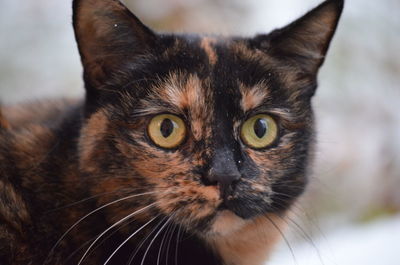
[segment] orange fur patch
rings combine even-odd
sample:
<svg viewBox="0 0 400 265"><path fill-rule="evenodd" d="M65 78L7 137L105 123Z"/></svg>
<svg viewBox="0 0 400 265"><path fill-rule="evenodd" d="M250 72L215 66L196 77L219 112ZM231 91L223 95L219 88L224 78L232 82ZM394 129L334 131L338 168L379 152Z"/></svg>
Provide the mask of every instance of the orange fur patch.
<svg viewBox="0 0 400 265"><path fill-rule="evenodd" d="M48 123L49 121L56 120L62 115L69 106L78 104L81 100L69 99L62 99L58 100L49 100L30 103L21 104L8 106L2 106L3 113L3 118L9 125L13 129L26 127L28 123L29 124L33 124ZM1 112L0 110L0 123L1 121Z"/></svg>
<svg viewBox="0 0 400 265"><path fill-rule="evenodd" d="M260 83L260 84L250 88L249 87L245 87L243 84L239 84L240 91L242 96L240 104L242 109L246 112L255 108L261 105L264 100L268 97L268 89L265 84Z"/></svg>
<svg viewBox="0 0 400 265"><path fill-rule="evenodd" d="M30 215L29 214L25 203L19 192L16 191L12 185L4 180L0 180L0 191L4 199L5 197L7 203L0 201L0 219L6 222L18 231L22 233L22 223L29 223L30 219Z"/></svg>
<svg viewBox="0 0 400 265"><path fill-rule="evenodd" d="M169 102L177 107L182 112L187 109L190 120L190 129L196 141L211 135L211 131L206 125L210 120L212 116L212 110L205 100L207 99L211 100L212 94L207 81L202 81L195 75L189 75L186 79L176 74L172 74L166 83L163 83L160 87L156 88L159 92L157 96Z"/></svg>
<svg viewBox="0 0 400 265"><path fill-rule="evenodd" d="M200 46L206 53L208 57L209 61L209 62L211 65L215 65L217 61L218 58L214 49L212 46L213 42L214 44L216 40L212 38L208 37L204 37L201 41Z"/></svg>
<svg viewBox="0 0 400 265"><path fill-rule="evenodd" d="M10 128L10 124L9 123L2 114L1 108L0 110L0 129L8 129Z"/></svg>
<svg viewBox="0 0 400 265"><path fill-rule="evenodd" d="M260 265L264 263L275 244L279 240L280 236L279 230L283 230L284 224L283 219L272 214L268 214L268 216L263 216L250 220L244 220L245 224L236 220L238 217L224 216L222 220L217 222L217 227L234 223L239 228L225 236L217 236L206 238L213 248L220 254L224 261L224 264L241 265Z"/></svg>
<svg viewBox="0 0 400 265"><path fill-rule="evenodd" d="M84 167L86 171L90 172L94 172L97 170L97 166L93 164L93 157L96 157L95 152L100 152L99 146L99 142L106 134L108 124L108 120L105 113L101 110L91 116L91 117L87 123L81 131L81 136L79 140L80 167L82 168Z"/></svg>
<svg viewBox="0 0 400 265"><path fill-rule="evenodd" d="M16 137L13 141L14 154L18 157L18 167L31 173L32 169L39 167L42 162L46 160L46 158L49 154L49 150L56 144L52 141L55 139L53 132L49 129L40 125L32 124L28 124L25 128L20 130L17 134L13 135ZM26 182L30 183L34 179L24 178L22 186ZM35 181L39 181L43 177L39 175L35 175Z"/></svg>
<svg viewBox="0 0 400 265"><path fill-rule="evenodd" d="M204 100L204 94L202 88L202 83L200 79L195 75L190 75L184 83L182 80L182 76L176 74L172 74L166 83L161 85L163 86L159 89L163 95L165 95L167 100L182 110L195 106L198 108L200 107Z"/></svg>

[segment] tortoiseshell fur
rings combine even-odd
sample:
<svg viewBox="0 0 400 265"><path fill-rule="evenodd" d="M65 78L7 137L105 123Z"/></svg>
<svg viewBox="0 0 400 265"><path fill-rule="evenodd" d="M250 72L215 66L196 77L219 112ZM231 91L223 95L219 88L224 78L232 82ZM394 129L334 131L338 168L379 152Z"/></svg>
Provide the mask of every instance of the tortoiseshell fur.
<svg viewBox="0 0 400 265"><path fill-rule="evenodd" d="M55 102L48 105L33 104L16 107L4 107L0 113L0 264L78 264L91 243L96 242L80 264L103 264L118 247L122 246L111 258L108 264L245 265L262 264L277 239L287 211L305 188L313 143L313 116L310 101L316 89L316 76L336 27L344 1L328 0L289 26L266 35L259 35L253 38L162 34L156 34L146 27L117 0L74 0L74 27L84 69L86 100ZM172 150L162 149L151 142L146 129L151 117L163 113L175 114L185 121L188 133L182 145ZM258 150L246 146L239 137L240 126L248 117L260 113L268 113L278 122L279 136L271 146ZM240 179L223 191L218 183L207 181L207 176L216 167L226 173L240 171ZM132 239L121 245L132 234ZM104 232L99 240L93 240Z"/></svg>

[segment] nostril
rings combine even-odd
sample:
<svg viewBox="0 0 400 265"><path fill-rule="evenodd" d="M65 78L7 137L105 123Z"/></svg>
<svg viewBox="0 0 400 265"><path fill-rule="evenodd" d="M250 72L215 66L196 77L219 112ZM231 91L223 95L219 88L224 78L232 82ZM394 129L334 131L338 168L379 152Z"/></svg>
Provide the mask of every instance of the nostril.
<svg viewBox="0 0 400 265"><path fill-rule="evenodd" d="M201 179L202 183L206 186L216 186L218 185L218 181L207 177L206 176L202 176Z"/></svg>
<svg viewBox="0 0 400 265"><path fill-rule="evenodd" d="M216 180L221 186L225 187L232 186L239 178L237 176L233 175L220 175L215 177Z"/></svg>
<svg viewBox="0 0 400 265"><path fill-rule="evenodd" d="M234 187L238 183L240 179L240 175L232 174L225 174L217 175L213 174L209 174L207 175L202 177L202 181L204 185L209 186L214 185L212 186L217 186L217 185L224 189L228 188L229 187Z"/></svg>

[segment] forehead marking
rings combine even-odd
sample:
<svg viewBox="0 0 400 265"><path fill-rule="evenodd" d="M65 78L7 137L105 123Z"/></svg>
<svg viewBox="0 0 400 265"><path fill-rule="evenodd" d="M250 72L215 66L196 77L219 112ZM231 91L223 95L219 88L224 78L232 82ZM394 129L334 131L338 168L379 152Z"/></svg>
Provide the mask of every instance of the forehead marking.
<svg viewBox="0 0 400 265"><path fill-rule="evenodd" d="M166 99L181 110L193 108L197 109L203 105L204 101L204 97L201 82L197 76L191 75L186 78L182 76L176 74L172 74L168 80L164 85L164 94ZM164 95L160 95L161 97Z"/></svg>
<svg viewBox="0 0 400 265"><path fill-rule="evenodd" d="M190 125L193 135L196 140L200 140L204 136L204 133L208 134L206 126L209 122L212 112L210 104L206 102L206 97L209 102L211 100L211 96L206 84L199 79L196 75L191 75L186 78L181 77L177 75L173 75L165 86L165 98L173 104L183 111L187 110L190 121Z"/></svg>
<svg viewBox="0 0 400 265"><path fill-rule="evenodd" d="M261 83L258 84L253 87L250 88L240 83L239 86L241 94L241 100L240 104L243 111L246 112L257 107L261 105L262 103L268 96L267 86L265 84Z"/></svg>
<svg viewBox="0 0 400 265"><path fill-rule="evenodd" d="M213 47L211 45L215 43L215 39L208 37L204 37L201 41L200 46L205 52L207 54L209 61L209 62L211 65L215 65L217 61L217 56L215 51Z"/></svg>

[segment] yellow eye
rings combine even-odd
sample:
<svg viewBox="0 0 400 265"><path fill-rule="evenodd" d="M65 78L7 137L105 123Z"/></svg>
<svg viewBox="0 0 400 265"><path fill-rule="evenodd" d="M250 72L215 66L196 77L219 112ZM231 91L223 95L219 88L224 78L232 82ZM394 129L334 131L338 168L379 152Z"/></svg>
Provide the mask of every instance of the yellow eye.
<svg viewBox="0 0 400 265"><path fill-rule="evenodd" d="M184 141L186 134L186 128L184 123L182 119L174 115L168 114L161 114L153 117L148 126L148 134L153 142L157 145L163 148L171 149L176 147Z"/></svg>
<svg viewBox="0 0 400 265"><path fill-rule="evenodd" d="M241 137L244 143L249 146L257 149L266 147L274 142L277 137L278 133L278 128L276 123L272 117L268 115L264 114L260 114L252 117L245 121L241 129Z"/></svg>

